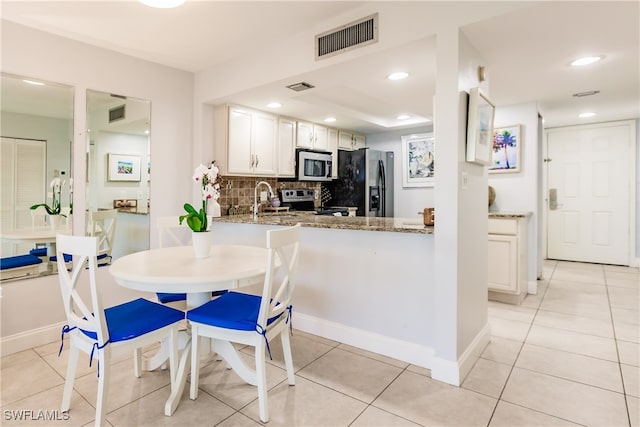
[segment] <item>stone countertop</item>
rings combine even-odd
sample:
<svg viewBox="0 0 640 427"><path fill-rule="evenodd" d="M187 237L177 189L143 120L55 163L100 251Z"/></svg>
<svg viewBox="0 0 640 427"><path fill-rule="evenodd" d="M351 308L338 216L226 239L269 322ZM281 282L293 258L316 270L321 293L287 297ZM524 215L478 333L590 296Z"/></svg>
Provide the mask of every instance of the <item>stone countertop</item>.
<svg viewBox="0 0 640 427"><path fill-rule="evenodd" d="M532 212L488 212L489 218L526 218L532 215Z"/></svg>
<svg viewBox="0 0 640 427"><path fill-rule="evenodd" d="M214 218L214 222L239 223L270 225L292 226L300 222L303 227L355 230L395 232L421 234L433 234L435 227L428 227L423 225L422 218L390 218L368 217L329 216L317 215L313 212L298 212L274 213L261 213L255 221L251 215L239 215L223 216L218 218Z"/></svg>

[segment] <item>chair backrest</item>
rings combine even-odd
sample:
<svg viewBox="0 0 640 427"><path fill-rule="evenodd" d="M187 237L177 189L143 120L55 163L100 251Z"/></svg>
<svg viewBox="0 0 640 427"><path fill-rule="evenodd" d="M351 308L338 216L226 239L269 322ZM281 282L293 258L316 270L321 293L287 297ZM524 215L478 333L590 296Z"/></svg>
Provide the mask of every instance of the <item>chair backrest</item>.
<svg viewBox="0 0 640 427"><path fill-rule="evenodd" d="M77 327L88 332L93 332L97 335L100 346L108 341L109 337L100 293L97 287L95 271L97 266L98 238L87 236L74 236L58 234L56 238L56 250L58 269L58 274L64 309L69 327L72 328ZM64 258L64 254L72 255L72 270L68 271ZM87 295L86 288L89 288L90 301L86 301L81 295Z"/></svg>
<svg viewBox="0 0 640 427"><path fill-rule="evenodd" d="M262 299L257 324L266 329L268 320L281 314L291 305L291 301L296 282L299 252L300 223L295 226L286 228L267 231L267 241L266 246L268 250L267 267L263 288Z"/></svg>
<svg viewBox="0 0 640 427"><path fill-rule="evenodd" d="M157 218L157 224L159 235L159 247L162 248L172 246L182 246L191 244L191 233L185 220L181 225L179 222L179 216L162 216Z"/></svg>
<svg viewBox="0 0 640 427"><path fill-rule="evenodd" d="M40 206L35 209L30 210L31 216L32 228L43 227L47 225L48 214L44 206Z"/></svg>
<svg viewBox="0 0 640 427"><path fill-rule="evenodd" d="M113 247L115 235L117 214L117 210L113 209L112 210L96 211L91 211L89 214L89 222L88 235L98 238L98 255L105 254L110 257Z"/></svg>

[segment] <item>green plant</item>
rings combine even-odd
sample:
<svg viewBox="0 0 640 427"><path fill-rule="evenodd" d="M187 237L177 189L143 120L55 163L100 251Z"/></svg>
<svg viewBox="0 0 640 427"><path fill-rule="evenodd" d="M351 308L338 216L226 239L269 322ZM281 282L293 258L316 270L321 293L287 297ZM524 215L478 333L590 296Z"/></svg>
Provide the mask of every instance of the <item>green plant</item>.
<svg viewBox="0 0 640 427"><path fill-rule="evenodd" d="M213 162L209 167L200 164L194 171L193 180L201 186L202 207L197 211L190 203L184 203L184 208L187 213L179 217L180 225L185 220L190 229L195 232L204 232L208 230L207 204L210 199L217 200L220 195L220 185L218 181L218 174L219 170Z"/></svg>
<svg viewBox="0 0 640 427"><path fill-rule="evenodd" d="M50 186L52 189L52 202L50 206L46 202L44 203L36 204L31 206L30 209L33 210L37 209L39 207L43 206L49 215L56 215L60 214L61 210L60 198L61 194L61 183L60 178L56 177L51 181Z"/></svg>

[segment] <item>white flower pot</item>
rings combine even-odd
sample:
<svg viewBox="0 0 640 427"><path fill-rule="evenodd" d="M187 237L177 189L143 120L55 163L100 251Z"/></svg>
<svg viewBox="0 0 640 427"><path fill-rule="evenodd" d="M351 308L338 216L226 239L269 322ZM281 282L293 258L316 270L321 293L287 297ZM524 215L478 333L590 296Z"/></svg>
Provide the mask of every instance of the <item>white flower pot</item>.
<svg viewBox="0 0 640 427"><path fill-rule="evenodd" d="M203 232L192 232L192 244L194 251L195 258L206 258L210 256L210 251L212 242L211 237L212 232L208 231Z"/></svg>
<svg viewBox="0 0 640 427"><path fill-rule="evenodd" d="M56 230L60 228L61 220L61 215L49 215L49 218L50 226L52 230Z"/></svg>

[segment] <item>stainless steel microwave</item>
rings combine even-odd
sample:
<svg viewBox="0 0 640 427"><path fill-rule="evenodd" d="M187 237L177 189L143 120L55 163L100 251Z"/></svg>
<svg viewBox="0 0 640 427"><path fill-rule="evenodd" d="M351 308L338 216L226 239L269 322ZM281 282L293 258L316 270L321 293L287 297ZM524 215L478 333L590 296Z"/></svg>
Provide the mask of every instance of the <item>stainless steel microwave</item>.
<svg viewBox="0 0 640 427"><path fill-rule="evenodd" d="M332 154L328 152L324 152L305 150L297 150L297 165L296 169L297 173L297 179L300 181L331 181L333 162Z"/></svg>

